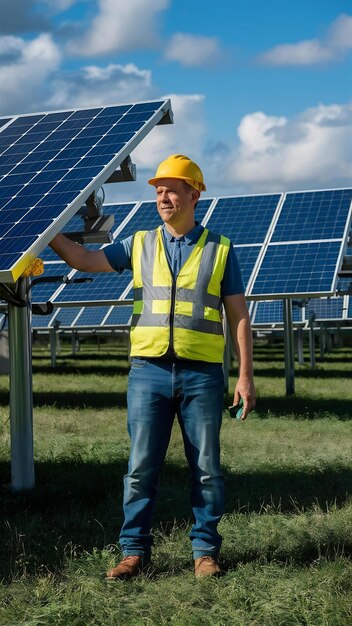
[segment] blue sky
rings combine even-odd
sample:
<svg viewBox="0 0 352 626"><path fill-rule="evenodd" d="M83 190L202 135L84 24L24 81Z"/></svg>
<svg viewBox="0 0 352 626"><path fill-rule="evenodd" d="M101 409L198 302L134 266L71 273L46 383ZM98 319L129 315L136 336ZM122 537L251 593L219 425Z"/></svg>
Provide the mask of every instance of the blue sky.
<svg viewBox="0 0 352 626"><path fill-rule="evenodd" d="M352 106L352 4L346 0L297 0L293 2L249 0L186 2L182 0L0 0L0 115L170 97L174 111L175 125L155 128L132 155L137 166L138 182L106 186L107 199L123 200L153 198L153 189L145 183L160 161L169 154L180 152L193 157L203 169L209 196L351 186Z"/></svg>

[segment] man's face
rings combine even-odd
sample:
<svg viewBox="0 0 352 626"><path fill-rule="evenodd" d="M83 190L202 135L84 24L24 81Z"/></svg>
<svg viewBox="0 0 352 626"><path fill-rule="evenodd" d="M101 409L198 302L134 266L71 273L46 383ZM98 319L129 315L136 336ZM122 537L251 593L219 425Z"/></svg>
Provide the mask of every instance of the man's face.
<svg viewBox="0 0 352 626"><path fill-rule="evenodd" d="M183 182L182 180L169 178L159 180L156 187L157 201L157 208L161 219L172 227L180 226L189 224L190 220L194 219L194 207L199 198L199 192Z"/></svg>

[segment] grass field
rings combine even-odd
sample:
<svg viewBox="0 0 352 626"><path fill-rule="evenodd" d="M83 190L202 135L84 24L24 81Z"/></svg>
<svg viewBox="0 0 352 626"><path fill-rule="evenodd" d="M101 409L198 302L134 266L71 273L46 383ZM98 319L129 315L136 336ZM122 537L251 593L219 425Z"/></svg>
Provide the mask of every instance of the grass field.
<svg viewBox="0 0 352 626"><path fill-rule="evenodd" d="M194 581L188 533L190 525L189 480L178 428L176 424L161 480L154 524L155 548L151 570L128 583L105 583L104 572L121 557L116 542L121 516L122 477L126 469L129 443L126 432L126 392L128 360L117 344L102 345L98 353L95 345L86 343L74 357L69 346L62 346L55 373L50 366L50 355L45 346L34 349L34 421L36 472L36 488L30 493L13 495L5 488L1 492L0 625L111 626L167 625L182 626L352 626L352 418L351 348L335 349L313 371L307 366L296 366L296 397L285 398L283 346L262 341L255 345L255 378L258 394L257 409L244 424L224 416L222 432L222 456L226 490L226 511L220 529L223 536L222 565L226 574L221 579ZM2 483L10 482L8 403L8 377L0 376L0 459Z"/></svg>

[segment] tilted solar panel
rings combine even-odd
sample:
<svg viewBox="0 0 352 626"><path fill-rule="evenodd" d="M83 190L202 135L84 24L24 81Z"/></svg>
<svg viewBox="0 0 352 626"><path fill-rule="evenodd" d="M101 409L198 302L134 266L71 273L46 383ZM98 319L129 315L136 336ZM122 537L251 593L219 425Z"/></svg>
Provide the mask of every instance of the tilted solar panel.
<svg viewBox="0 0 352 626"><path fill-rule="evenodd" d="M216 203L209 219L207 223L207 227L215 232L225 235L230 239L234 245L252 244L259 244L264 242L266 236L282 194L274 194L272 195L240 196L219 198Z"/></svg>
<svg viewBox="0 0 352 626"><path fill-rule="evenodd" d="M106 319L104 324L105 326L112 325L129 325L132 314L132 308L134 307L130 306L115 306L112 310L109 315Z"/></svg>
<svg viewBox="0 0 352 626"><path fill-rule="evenodd" d="M259 261L257 270L248 291L249 296L270 298L274 297L320 295L333 295L336 289L338 275L347 241L347 235L351 221L351 209L352 189L343 189L317 192L291 193L287 194L278 216L275 227Z"/></svg>
<svg viewBox="0 0 352 626"><path fill-rule="evenodd" d="M262 246L253 245L255 246L234 246L235 251L238 259L241 270L243 280L245 287L248 283L252 273L260 251Z"/></svg>
<svg viewBox="0 0 352 626"><path fill-rule="evenodd" d="M306 318L309 319L311 313L315 313L315 320L340 320L343 318L344 308L344 297L333 297L331 298L327 298L313 299L309 300L308 305L306 308Z"/></svg>
<svg viewBox="0 0 352 626"><path fill-rule="evenodd" d="M88 327L100 326L107 315L109 311L109 306L103 307L85 307L78 318L75 322L75 327L89 326Z"/></svg>
<svg viewBox="0 0 352 626"><path fill-rule="evenodd" d="M352 190L348 189L292 193L287 194L270 242L314 240L343 238L352 198Z"/></svg>
<svg viewBox="0 0 352 626"><path fill-rule="evenodd" d="M107 180L121 163L156 124L171 113L169 100L151 102L17 116L7 125L0 127L0 279L4 282L14 282L33 259L84 203L91 193Z"/></svg>
<svg viewBox="0 0 352 626"><path fill-rule="evenodd" d="M333 284L336 271L336 265L341 245L340 242L321 242L313 243L270 245L266 252L255 280L254 286L251 291L251 295L279 295L302 294L302 295L333 291Z"/></svg>
<svg viewBox="0 0 352 626"><path fill-rule="evenodd" d="M255 304L251 321L252 325L262 325L283 324L284 322L283 300L273 300L271 301L260 301ZM303 322L303 307L293 306L292 311L292 318L293 322Z"/></svg>
<svg viewBox="0 0 352 626"><path fill-rule="evenodd" d="M72 325L82 312L82 307L71 307L69 308L60 308L55 311L55 317L53 321L56 320L56 322L60 324L60 327L69 327Z"/></svg>

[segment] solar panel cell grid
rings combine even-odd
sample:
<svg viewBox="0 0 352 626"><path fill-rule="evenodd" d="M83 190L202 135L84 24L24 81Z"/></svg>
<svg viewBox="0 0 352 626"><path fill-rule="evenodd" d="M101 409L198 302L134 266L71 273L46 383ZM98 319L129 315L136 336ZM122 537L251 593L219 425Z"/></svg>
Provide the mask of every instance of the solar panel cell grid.
<svg viewBox="0 0 352 626"><path fill-rule="evenodd" d="M132 306L115 306L112 310L105 322L105 325L125 325L129 324L132 314Z"/></svg>
<svg viewBox="0 0 352 626"><path fill-rule="evenodd" d="M111 301L119 299L121 295L131 280L131 271L125 270L121 275L115 272L98 274L90 274L78 272L74 273L74 278L93 278L93 283L87 283L66 285L62 291L54 299L55 302L70 302L74 303L79 302L83 304L93 302L102 302Z"/></svg>
<svg viewBox="0 0 352 626"><path fill-rule="evenodd" d="M50 283L41 282L34 284L31 291L32 301L36 303L42 302L46 302L51 299L53 293L57 290L61 283L60 282L54 283ZM49 277L53 276L57 278L61 276L64 277L68 275L72 270L67 264L63 263L52 263L44 266L45 270L43 277Z"/></svg>
<svg viewBox="0 0 352 626"><path fill-rule="evenodd" d="M352 198L352 190L333 190L331 191L322 191L288 194L283 205L274 233L271 239L272 242L285 241L294 241L341 238L344 232Z"/></svg>
<svg viewBox="0 0 352 626"><path fill-rule="evenodd" d="M61 327L71 326L74 321L82 310L82 307L71 307L69 308L63 308L59 309L55 318L56 321L59 322Z"/></svg>
<svg viewBox="0 0 352 626"><path fill-rule="evenodd" d="M255 311L254 319L252 320L252 324L266 324L283 323L284 319L283 304L283 300L275 300L271 301L261 301L257 303ZM293 306L292 313L292 319L294 322L298 322L302 321L302 308L297 306Z"/></svg>
<svg viewBox="0 0 352 626"><path fill-rule="evenodd" d="M248 196L222 198L218 199L207 225L211 230L227 235L235 245L262 243L265 238L281 196L279 193L274 195Z"/></svg>
<svg viewBox="0 0 352 626"><path fill-rule="evenodd" d="M341 244L337 242L322 242L320 243L286 244L281 245L273 244L269 246L261 265L252 290L252 295L309 293L332 292L337 260Z"/></svg>
<svg viewBox="0 0 352 626"><path fill-rule="evenodd" d="M76 326L99 326L103 321L109 310L109 307L87 307L84 308L75 325Z"/></svg>
<svg viewBox="0 0 352 626"><path fill-rule="evenodd" d="M326 319L342 319L343 309L343 304L344 300L342 296L337 298L329 298L313 299L309 301L308 306L308 316L314 312L317 320Z"/></svg>
<svg viewBox="0 0 352 626"><path fill-rule="evenodd" d="M260 251L260 246L247 246L239 247L235 246L236 255L238 259L242 274L243 281L245 286L247 285L255 265L258 255Z"/></svg>

